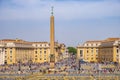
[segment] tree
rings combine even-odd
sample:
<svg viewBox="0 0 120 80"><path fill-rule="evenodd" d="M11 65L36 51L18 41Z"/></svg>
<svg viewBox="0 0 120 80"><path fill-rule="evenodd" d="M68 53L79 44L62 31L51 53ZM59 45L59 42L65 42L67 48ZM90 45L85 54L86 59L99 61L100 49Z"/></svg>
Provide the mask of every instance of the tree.
<svg viewBox="0 0 120 80"><path fill-rule="evenodd" d="M68 52L74 55L77 53L77 49L73 47L68 47L67 50L68 48Z"/></svg>

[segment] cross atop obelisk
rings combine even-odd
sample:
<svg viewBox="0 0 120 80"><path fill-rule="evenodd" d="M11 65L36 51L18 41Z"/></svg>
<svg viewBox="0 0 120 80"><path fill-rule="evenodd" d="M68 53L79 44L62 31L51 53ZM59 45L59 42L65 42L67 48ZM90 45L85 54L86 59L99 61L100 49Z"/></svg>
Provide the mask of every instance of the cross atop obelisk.
<svg viewBox="0 0 120 80"><path fill-rule="evenodd" d="M54 21L53 10L53 6L51 7L51 11L50 24L50 69L54 69L55 65L55 52L54 47L55 49L54 44L55 42L54 37Z"/></svg>
<svg viewBox="0 0 120 80"><path fill-rule="evenodd" d="M51 9L51 13L53 16L53 9L54 7L52 5Z"/></svg>

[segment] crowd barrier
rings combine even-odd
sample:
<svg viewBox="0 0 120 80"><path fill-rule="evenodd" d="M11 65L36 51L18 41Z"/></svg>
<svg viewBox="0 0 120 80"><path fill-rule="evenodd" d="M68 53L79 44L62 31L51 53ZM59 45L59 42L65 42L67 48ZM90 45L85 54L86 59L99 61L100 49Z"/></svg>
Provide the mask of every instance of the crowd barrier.
<svg viewBox="0 0 120 80"><path fill-rule="evenodd" d="M118 76L102 76L98 77L88 76L32 76L30 77L18 79L15 80L120 80L120 77Z"/></svg>

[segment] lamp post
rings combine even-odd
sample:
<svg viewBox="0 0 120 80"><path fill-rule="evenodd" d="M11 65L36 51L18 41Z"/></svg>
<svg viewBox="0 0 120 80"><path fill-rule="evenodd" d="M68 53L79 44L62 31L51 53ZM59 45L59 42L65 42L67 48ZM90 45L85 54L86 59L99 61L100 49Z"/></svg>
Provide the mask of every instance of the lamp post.
<svg viewBox="0 0 120 80"><path fill-rule="evenodd" d="M19 63L18 67L19 65L18 71L21 71L21 62L20 59L18 63Z"/></svg>
<svg viewBox="0 0 120 80"><path fill-rule="evenodd" d="M7 65L7 61L5 61L5 70L6 72Z"/></svg>
<svg viewBox="0 0 120 80"><path fill-rule="evenodd" d="M79 62L79 68L78 69L80 74L81 62L80 58L78 64Z"/></svg>
<svg viewBox="0 0 120 80"><path fill-rule="evenodd" d="M119 60L119 64L120 62L120 39L118 42L118 48Z"/></svg>
<svg viewBox="0 0 120 80"><path fill-rule="evenodd" d="M30 58L29 63L29 68L31 72L31 67L32 61Z"/></svg>

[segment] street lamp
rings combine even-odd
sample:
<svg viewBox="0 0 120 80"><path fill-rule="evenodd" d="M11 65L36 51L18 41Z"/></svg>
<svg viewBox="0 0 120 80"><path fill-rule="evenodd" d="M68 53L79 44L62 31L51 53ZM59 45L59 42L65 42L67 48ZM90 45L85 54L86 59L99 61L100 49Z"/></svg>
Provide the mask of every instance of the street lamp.
<svg viewBox="0 0 120 80"><path fill-rule="evenodd" d="M18 67L19 65L18 71L21 71L21 61L19 59L18 63L19 63Z"/></svg>
<svg viewBox="0 0 120 80"><path fill-rule="evenodd" d="M81 60L79 58L79 68L78 69L80 73L81 64Z"/></svg>
<svg viewBox="0 0 120 80"><path fill-rule="evenodd" d="M29 68L31 72L31 67L32 61L30 58L29 63Z"/></svg>
<svg viewBox="0 0 120 80"><path fill-rule="evenodd" d="M119 60L119 64L120 62L120 39L118 42L118 48Z"/></svg>
<svg viewBox="0 0 120 80"><path fill-rule="evenodd" d="M7 61L5 59L5 71L7 67Z"/></svg>

